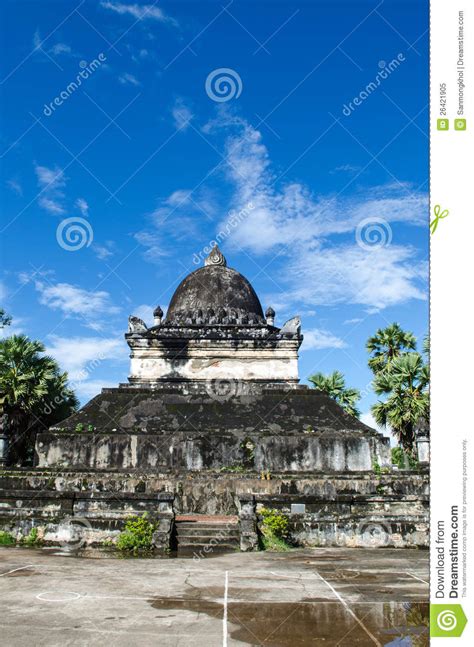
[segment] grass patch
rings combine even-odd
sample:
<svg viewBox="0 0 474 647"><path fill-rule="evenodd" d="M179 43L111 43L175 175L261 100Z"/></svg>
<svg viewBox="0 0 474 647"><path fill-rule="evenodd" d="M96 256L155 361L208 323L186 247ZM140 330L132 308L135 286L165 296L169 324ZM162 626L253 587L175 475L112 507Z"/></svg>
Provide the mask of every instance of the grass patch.
<svg viewBox="0 0 474 647"><path fill-rule="evenodd" d="M263 550L266 550L276 552L287 552L292 549L289 544L283 539L276 536L269 531L268 531L263 534L262 539L262 544Z"/></svg>

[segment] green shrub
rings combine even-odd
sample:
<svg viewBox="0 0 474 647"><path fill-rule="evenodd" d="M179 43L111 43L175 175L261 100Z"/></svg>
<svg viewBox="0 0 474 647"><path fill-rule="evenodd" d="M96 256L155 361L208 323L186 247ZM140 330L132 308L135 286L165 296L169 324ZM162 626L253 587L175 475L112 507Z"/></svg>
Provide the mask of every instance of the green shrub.
<svg viewBox="0 0 474 647"><path fill-rule="evenodd" d="M156 529L156 524L152 523L148 520L148 514L146 512L141 516L132 516L127 519L124 530L119 536L117 542L117 549L126 552L132 552L135 554L148 551L152 549L152 540L153 534Z"/></svg>
<svg viewBox="0 0 474 647"><path fill-rule="evenodd" d="M82 423L78 423L75 428L75 431L78 432L82 432L84 429L84 424Z"/></svg>
<svg viewBox="0 0 474 647"><path fill-rule="evenodd" d="M404 469L407 461L409 469L414 470L418 468L418 461L410 454L404 451L402 447L398 446L391 449L391 459L393 464L398 466L400 469Z"/></svg>
<svg viewBox="0 0 474 647"><path fill-rule="evenodd" d="M382 469L379 463L375 460L372 463L372 465L373 471L376 476L380 476L382 472Z"/></svg>
<svg viewBox="0 0 474 647"><path fill-rule="evenodd" d="M38 545L42 543L41 540L38 535L38 530L36 527L32 527L28 535L22 538L20 542L21 544L26 546L33 547Z"/></svg>
<svg viewBox="0 0 474 647"><path fill-rule="evenodd" d="M283 538L287 536L289 523L288 517L286 515L275 509L262 508L260 511L263 519L262 530L265 535L265 531L270 531L275 536L279 538Z"/></svg>
<svg viewBox="0 0 474 647"><path fill-rule="evenodd" d="M287 540L288 539L289 519L285 514L275 509L262 508L260 511L262 518L261 530L262 534L261 541L261 547L265 550L269 550L279 552L283 552L291 550Z"/></svg>
<svg viewBox="0 0 474 647"><path fill-rule="evenodd" d="M0 545L3 546L11 546L16 544L16 541L14 537L11 533L4 531L0 531Z"/></svg>

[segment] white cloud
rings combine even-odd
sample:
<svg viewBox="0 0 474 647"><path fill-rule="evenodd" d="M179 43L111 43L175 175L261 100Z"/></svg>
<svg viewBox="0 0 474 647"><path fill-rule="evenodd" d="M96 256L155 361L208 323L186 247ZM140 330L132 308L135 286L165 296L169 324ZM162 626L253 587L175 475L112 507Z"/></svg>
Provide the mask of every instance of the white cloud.
<svg viewBox="0 0 474 647"><path fill-rule="evenodd" d="M62 170L57 167L51 168L39 165L35 165L34 169L37 177L38 186L41 188L41 194L39 197L38 202L41 207L53 215L62 215L66 211L63 205L64 197L64 193L63 189L66 183L66 179Z"/></svg>
<svg viewBox="0 0 474 647"><path fill-rule="evenodd" d="M42 42L39 31L37 28L33 36L33 46L35 49L39 49L41 47L42 43Z"/></svg>
<svg viewBox="0 0 474 647"><path fill-rule="evenodd" d="M190 108L186 106L183 99L177 99L172 109L172 114L176 128L180 130L186 130L189 126L189 124L193 117L194 116Z"/></svg>
<svg viewBox="0 0 474 647"><path fill-rule="evenodd" d="M79 209L82 215L86 217L88 215L89 207L89 206L86 200L82 198L78 198L75 203L77 208Z"/></svg>
<svg viewBox="0 0 474 647"><path fill-rule="evenodd" d="M11 180L7 180L7 184L11 190L15 192L19 197L23 196L23 191L22 187L19 182L13 179L9 179Z"/></svg>
<svg viewBox="0 0 474 647"><path fill-rule="evenodd" d="M121 84L127 85L140 86L141 84L139 80L132 74L128 73L124 73L118 79Z"/></svg>
<svg viewBox="0 0 474 647"><path fill-rule="evenodd" d="M145 322L147 326L153 326L153 313L154 307L146 304L143 304L133 309L133 314L141 319Z"/></svg>
<svg viewBox="0 0 474 647"><path fill-rule="evenodd" d="M327 349L331 348L336 349L340 349L346 347L347 345L343 340L326 330L314 328L315 329L304 330L304 340L301 349L302 351L313 350Z"/></svg>
<svg viewBox="0 0 474 647"><path fill-rule="evenodd" d="M67 316L82 316L88 320L93 321L106 314L117 314L121 309L114 305L108 292L104 291L89 291L67 283L48 284L41 281L35 281L35 287L40 295L39 300L41 304L53 309L60 310Z"/></svg>
<svg viewBox="0 0 474 647"><path fill-rule="evenodd" d="M343 324L346 325L351 325L359 323L363 321L363 319L361 318L356 317L356 318L349 319L344 321Z"/></svg>
<svg viewBox="0 0 474 647"><path fill-rule="evenodd" d="M56 199L51 198L44 195L39 197L38 202L41 207L50 213L54 215L63 215L66 211L60 202Z"/></svg>
<svg viewBox="0 0 474 647"><path fill-rule="evenodd" d="M45 166L35 165L35 172L37 176L38 184L41 188L45 188L58 189L65 186L65 179L63 171L57 167L53 168L49 168Z"/></svg>
<svg viewBox="0 0 474 647"><path fill-rule="evenodd" d="M64 54L71 54L72 50L70 46L64 43L59 42L50 48L49 52L55 56L58 56Z"/></svg>
<svg viewBox="0 0 474 647"><path fill-rule="evenodd" d="M128 358L127 348L124 340L119 338L108 339L99 336L93 337L65 337L50 335L46 350L46 354L53 356L58 362L62 370L67 371L71 382L88 380L90 376L102 366L104 361L113 360L124 360Z"/></svg>
<svg viewBox="0 0 474 647"><path fill-rule="evenodd" d="M407 193L407 186L389 185L366 190L364 194L349 197L317 196L304 185L297 182L279 183L271 167L268 151L262 141L261 133L240 119L224 113L207 128L211 132L220 126L234 131L226 141L227 166L226 172L234 190L232 206L236 212L252 202L253 208L246 218L233 233L229 243L257 254L279 253L285 265L281 274L291 292L292 299L306 305L347 303L362 304L371 311L406 302L411 299L426 299L426 264L417 259L417 250L412 247L393 244L367 249L358 245L356 239L356 228L362 220L386 221L386 223L401 222L417 226L426 226L428 200L425 194L414 191Z"/></svg>
<svg viewBox="0 0 474 647"><path fill-rule="evenodd" d="M111 256L115 253L115 245L113 241L106 241L104 245L94 244L92 248L94 252L99 260L104 260Z"/></svg>
<svg viewBox="0 0 474 647"><path fill-rule="evenodd" d="M393 245L368 251L355 245L346 245L326 248L303 249L287 265L288 279L287 284L291 286L293 299L316 305L335 305L341 303L362 304L371 312L391 306L397 305L412 299L426 300L427 296L419 281L423 271L420 265L413 262L415 252L411 248ZM308 281L308 277L321 277L320 280Z"/></svg>
<svg viewBox="0 0 474 647"><path fill-rule="evenodd" d="M108 9L122 15L129 15L138 20L154 20L164 22L175 23L174 19L169 17L155 4L142 5L136 4L128 4L117 2L104 1L100 3L103 8Z"/></svg>
<svg viewBox="0 0 474 647"><path fill-rule="evenodd" d="M362 168L361 167L349 164L344 164L334 168L334 170L330 173L341 172L354 173L360 170Z"/></svg>

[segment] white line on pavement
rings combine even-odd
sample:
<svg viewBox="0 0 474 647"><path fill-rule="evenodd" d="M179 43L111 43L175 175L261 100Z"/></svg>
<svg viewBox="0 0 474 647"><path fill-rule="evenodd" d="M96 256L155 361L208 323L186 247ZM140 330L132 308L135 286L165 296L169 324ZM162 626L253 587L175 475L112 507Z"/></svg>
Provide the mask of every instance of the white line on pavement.
<svg viewBox="0 0 474 647"><path fill-rule="evenodd" d="M339 594L331 584L316 571L316 573L319 577L330 589L341 603L346 608L347 612L351 615L367 634L372 640L377 647L382 647L381 643L377 639L364 624L356 615L345 601Z"/></svg>
<svg viewBox="0 0 474 647"><path fill-rule="evenodd" d="M31 564L29 565L28 565L16 568L4 573L1 573L0 576L5 576L11 573L29 568L31 568L34 566Z"/></svg>
<svg viewBox="0 0 474 647"><path fill-rule="evenodd" d="M228 595L228 587L229 573L227 570L225 573L224 603L223 624L223 647L227 647L227 629Z"/></svg>

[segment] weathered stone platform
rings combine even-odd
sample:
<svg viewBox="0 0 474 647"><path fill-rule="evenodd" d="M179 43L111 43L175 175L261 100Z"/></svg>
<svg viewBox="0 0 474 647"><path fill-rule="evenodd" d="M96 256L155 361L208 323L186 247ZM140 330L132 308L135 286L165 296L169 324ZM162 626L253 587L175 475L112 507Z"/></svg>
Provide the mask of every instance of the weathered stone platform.
<svg viewBox="0 0 474 647"><path fill-rule="evenodd" d="M32 526L40 527L53 543L64 535L64 519L77 519L87 527L86 543L99 546L104 540L116 537L128 515L146 511L162 525L161 547L171 541L172 525L175 514L214 515L241 515L240 528L245 535L246 520L245 508L258 512L260 506L279 509L289 516L292 538L296 544L306 546L424 547L428 545L428 477L424 473L404 472L376 475L367 473L306 475L302 473L290 476L276 474L269 480L263 480L251 473L235 475L214 472L170 474L153 474L148 472L62 471L45 469L35 471L19 470L7 471L0 475L0 526L16 533L26 535ZM248 545L243 541L242 548L247 549Z"/></svg>
<svg viewBox="0 0 474 647"><path fill-rule="evenodd" d="M38 435L36 445L39 467L67 467L73 469L88 469L172 471L183 470L195 471L243 466L257 471L284 472L338 472L371 471L375 462L382 466L390 463L388 439L345 412L329 397L315 390L247 387L245 392L223 399L211 390L191 384L179 387L165 386L155 390L126 387L104 390L77 413L49 431Z"/></svg>

